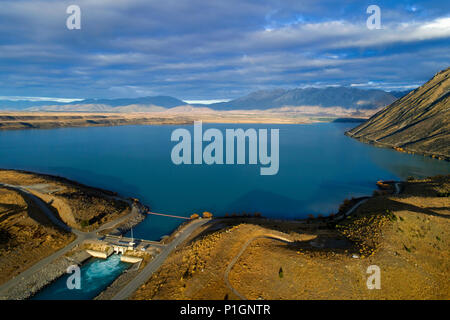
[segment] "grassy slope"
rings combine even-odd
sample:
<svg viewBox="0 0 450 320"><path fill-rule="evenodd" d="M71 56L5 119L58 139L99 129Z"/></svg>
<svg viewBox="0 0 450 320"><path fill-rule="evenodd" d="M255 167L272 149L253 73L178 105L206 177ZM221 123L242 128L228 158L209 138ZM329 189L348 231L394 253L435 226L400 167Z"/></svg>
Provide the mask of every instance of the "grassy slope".
<svg viewBox="0 0 450 320"><path fill-rule="evenodd" d="M228 264L248 240L257 235L276 233L297 241L291 245L268 239L257 239L252 242L231 270L229 277L230 282L236 290L249 299L398 299L450 299L450 283L448 277L450 270L449 248L450 216L450 176L405 183L403 192L399 195L377 195L364 204L349 218L337 224L331 224L325 219L316 219L307 223L279 221L260 219L223 219L196 236L171 255L157 273L134 294L134 299L237 299L225 283L224 274ZM367 267L371 265L378 265L381 270L381 290L367 290ZM280 278L280 267L283 272Z"/></svg>
<svg viewBox="0 0 450 320"><path fill-rule="evenodd" d="M71 242L76 237L53 226L46 216L26 197L18 192L7 188L0 188L0 285L17 275L35 263Z"/></svg>
<svg viewBox="0 0 450 320"><path fill-rule="evenodd" d="M362 141L381 145L401 148L408 151L450 158L450 67L436 74L430 81L387 107L373 116L366 122L351 130L346 134Z"/></svg>
<svg viewBox="0 0 450 320"><path fill-rule="evenodd" d="M65 223L72 227L86 231L92 230L109 221L113 220L130 212L129 204L110 197L115 194L108 191L93 188L62 178L46 175L37 174L29 172L10 170L4 170L0 169L0 182L15 185L30 186L28 190L46 202L51 204L50 207Z"/></svg>

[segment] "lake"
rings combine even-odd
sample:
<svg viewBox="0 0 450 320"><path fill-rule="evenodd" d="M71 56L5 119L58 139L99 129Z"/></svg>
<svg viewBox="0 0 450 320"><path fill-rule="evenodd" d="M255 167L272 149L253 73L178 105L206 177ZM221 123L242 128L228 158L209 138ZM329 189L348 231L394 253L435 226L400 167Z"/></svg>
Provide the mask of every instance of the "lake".
<svg viewBox="0 0 450 320"><path fill-rule="evenodd" d="M27 170L63 176L93 186L115 191L124 196L137 197L155 212L186 216L208 210L216 215L258 212L265 216L294 219L304 217L308 214L328 214L336 211L340 203L346 198L372 194L378 179L405 179L409 176L421 177L450 173L450 163L416 155L410 155L361 143L344 135L345 131L356 125L349 123L322 123L299 125L227 124L203 124L204 130L214 127L223 131L227 128L256 128L279 129L280 161L278 175L260 176L260 165L174 165L171 160L171 150L176 143L170 141L172 130L182 127L192 131L192 126L131 126L68 128L42 130L0 131L0 167ZM181 221L177 219L151 216L133 230L135 237L155 240L170 233Z"/></svg>

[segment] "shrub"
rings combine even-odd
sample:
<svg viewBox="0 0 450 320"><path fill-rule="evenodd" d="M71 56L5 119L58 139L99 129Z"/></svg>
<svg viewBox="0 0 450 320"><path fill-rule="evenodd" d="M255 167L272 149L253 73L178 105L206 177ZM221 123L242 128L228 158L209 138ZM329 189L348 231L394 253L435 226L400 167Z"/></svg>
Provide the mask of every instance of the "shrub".
<svg viewBox="0 0 450 320"><path fill-rule="evenodd" d="M386 215L390 221L397 221L397 217L393 212L388 209L386 209Z"/></svg>
<svg viewBox="0 0 450 320"><path fill-rule="evenodd" d="M191 215L190 218L191 219L198 219L199 217L199 215L195 213Z"/></svg>
<svg viewBox="0 0 450 320"><path fill-rule="evenodd" d="M89 221L87 220L81 220L80 224L82 228L85 228L89 226Z"/></svg>
<svg viewBox="0 0 450 320"><path fill-rule="evenodd" d="M442 191L438 191L437 194L438 197L448 197L450 196L450 192Z"/></svg>

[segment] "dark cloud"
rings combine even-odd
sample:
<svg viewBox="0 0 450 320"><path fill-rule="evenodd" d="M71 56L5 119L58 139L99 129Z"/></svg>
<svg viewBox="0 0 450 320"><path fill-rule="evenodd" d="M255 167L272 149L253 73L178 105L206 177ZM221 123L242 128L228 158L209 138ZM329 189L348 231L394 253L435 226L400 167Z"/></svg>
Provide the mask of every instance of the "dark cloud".
<svg viewBox="0 0 450 320"><path fill-rule="evenodd" d="M378 1L382 15L382 30L370 30L366 28L366 8L372 1L231 0L224 1L186 0L149 1L145 0L80 0L76 1L12 0L3 2L0 14L0 96L108 97L166 94L185 99L212 99L233 98L253 90L267 88L338 84L396 89L408 87L424 82L436 71L449 66L450 32L450 5L440 1L397 2ZM80 5L82 12L82 30L66 30L66 8L72 4Z"/></svg>

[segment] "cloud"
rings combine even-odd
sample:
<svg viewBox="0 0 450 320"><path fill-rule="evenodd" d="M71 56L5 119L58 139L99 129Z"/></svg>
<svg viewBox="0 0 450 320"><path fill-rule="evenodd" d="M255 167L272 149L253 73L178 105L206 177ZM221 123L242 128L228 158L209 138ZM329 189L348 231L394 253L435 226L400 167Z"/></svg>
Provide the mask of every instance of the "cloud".
<svg viewBox="0 0 450 320"><path fill-rule="evenodd" d="M31 101L35 102L44 101L50 101L55 102L68 103L76 101L80 101L83 99L65 98L44 97L34 97L14 96L0 96L0 100L15 101Z"/></svg>
<svg viewBox="0 0 450 320"><path fill-rule="evenodd" d="M215 103L226 102L230 101L230 99L214 99L212 100L184 100L186 103L191 104L211 104Z"/></svg>
<svg viewBox="0 0 450 320"><path fill-rule="evenodd" d="M65 28L66 7L73 2L50 0L3 0L0 15L0 94L6 96L126 97L162 94L193 100L229 99L259 89L270 88L339 85L362 85L392 89L413 86L424 82L439 70L449 66L450 34L450 6L439 1L418 1L412 5L407 1L392 2L379 1L382 14L382 30L370 30L366 28L366 8L371 3L363 1L349 1L251 0L208 1L204 0L174 0L156 1L134 0L98 1L77 0L82 12L82 29L70 31Z"/></svg>

